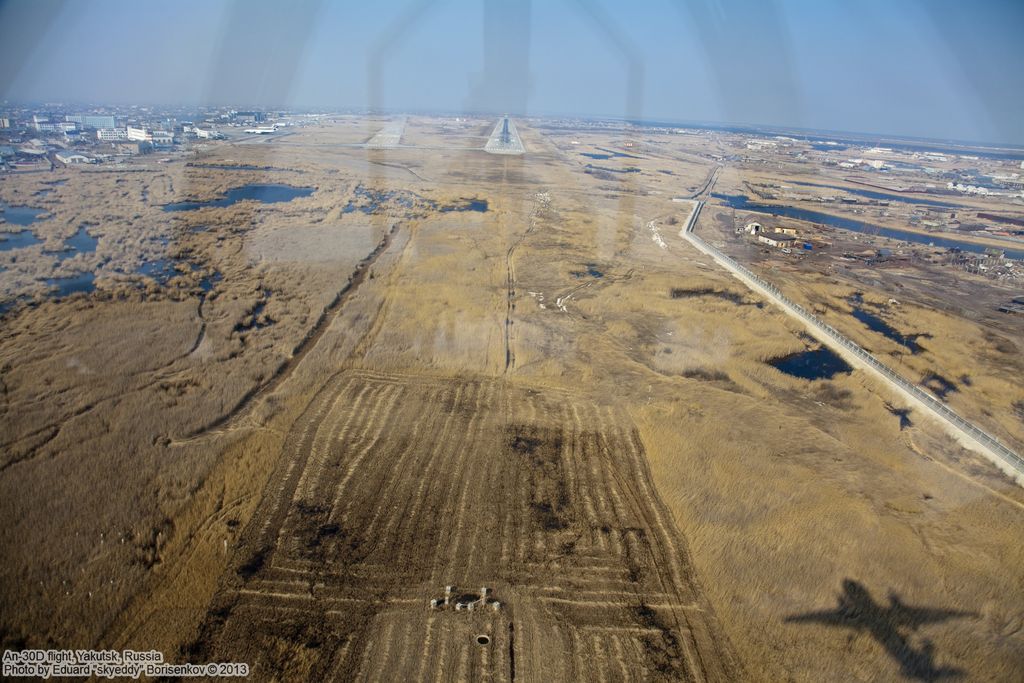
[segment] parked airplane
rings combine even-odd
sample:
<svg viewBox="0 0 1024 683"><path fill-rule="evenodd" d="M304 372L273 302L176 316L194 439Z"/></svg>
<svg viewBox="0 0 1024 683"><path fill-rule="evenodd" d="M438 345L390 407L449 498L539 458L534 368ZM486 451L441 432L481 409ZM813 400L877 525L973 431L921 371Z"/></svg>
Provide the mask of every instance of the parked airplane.
<svg viewBox="0 0 1024 683"><path fill-rule="evenodd" d="M244 130L245 133L254 134L270 134L275 133L277 129L276 123L274 126L268 127L249 128Z"/></svg>

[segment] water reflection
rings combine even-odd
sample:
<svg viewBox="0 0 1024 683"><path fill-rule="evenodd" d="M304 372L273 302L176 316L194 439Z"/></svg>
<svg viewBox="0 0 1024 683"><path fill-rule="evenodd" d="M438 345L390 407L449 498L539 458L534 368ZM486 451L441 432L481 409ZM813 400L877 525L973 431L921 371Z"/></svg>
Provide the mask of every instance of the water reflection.
<svg viewBox="0 0 1024 683"><path fill-rule="evenodd" d="M205 201L188 201L172 203L163 206L164 211L189 211L207 207L226 207L245 200L254 200L265 204L287 202L297 198L310 196L316 189L312 187L297 187L281 184L247 184L227 191L222 198Z"/></svg>

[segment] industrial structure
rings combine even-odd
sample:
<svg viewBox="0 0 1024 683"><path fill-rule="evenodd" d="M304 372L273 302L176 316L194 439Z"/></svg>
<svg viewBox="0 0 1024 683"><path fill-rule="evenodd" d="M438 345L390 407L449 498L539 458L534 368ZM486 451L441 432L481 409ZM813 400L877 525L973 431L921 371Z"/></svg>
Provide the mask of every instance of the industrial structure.
<svg viewBox="0 0 1024 683"><path fill-rule="evenodd" d="M471 611L488 607L495 611L501 610L501 603L491 597L491 590L485 586L480 589L479 594L465 594L454 598L455 585L446 585L443 598L434 598L430 600L430 608L435 609L445 609L451 607L456 611Z"/></svg>

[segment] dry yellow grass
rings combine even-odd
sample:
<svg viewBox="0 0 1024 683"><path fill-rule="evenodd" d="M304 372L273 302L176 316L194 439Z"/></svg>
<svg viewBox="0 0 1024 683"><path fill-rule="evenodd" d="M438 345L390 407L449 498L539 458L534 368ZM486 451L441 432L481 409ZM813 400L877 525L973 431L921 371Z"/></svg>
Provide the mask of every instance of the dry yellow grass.
<svg viewBox="0 0 1024 683"><path fill-rule="evenodd" d="M518 160L471 152L361 149L339 146L373 132L351 121L298 132L273 144L215 146L200 159L292 169L257 172L185 168L177 162L128 179L133 191L102 181L92 201L105 205L114 252L134 243L133 228L173 234L171 248L226 276L201 307L193 290L106 285L88 301L49 303L18 313L0 339L5 374L4 435L24 460L0 471L0 584L4 643L158 647L171 659L242 654L263 663L259 678L317 673L339 661L341 674L417 675L422 665L453 679L484 671L509 679L508 646L515 652L517 677L540 680L556 666L564 677L621 679L624 673L682 678L700 658L680 644L691 634L710 678L738 680L874 680L895 678L909 664L958 667L979 680L1012 680L1022 661L1019 537L1024 496L983 462L933 434L926 420L901 431L885 388L859 373L812 383L785 375L763 362L806 347L794 324L716 269L677 237L680 184L698 190L711 168L700 165L696 140L651 134L636 151L642 172L616 182L586 174L563 137L520 125L530 155ZM267 566L277 573L299 557L310 590L334 599L360 586L409 603L332 630L309 630L320 609L274 607L269 627L224 610L235 600L275 600L258 567L251 573L265 595L246 598L244 576L267 529L285 529ZM503 561L502 546L507 510L544 502L567 472L535 482L536 500L512 483L516 450L505 436L514 424L543 443L577 443L562 456L585 486L566 495L566 526L539 531L532 548L543 570ZM976 613L904 634L908 651L895 656L866 634L786 622L790 615L832 607L845 578L860 583L882 604L891 590L908 604ZM312 502L346 494L351 532L380 527L387 568L327 542L324 559L301 546L305 497L277 498L311 453ZM493 657L463 643L471 621L431 627L425 603L447 576L504 587L511 609L479 627L498 630ZM279 205L235 207L170 216L140 202L143 188L156 204L187 194L202 198L255 179L317 186L314 196ZM611 613L591 605L560 613L539 596L592 564L617 573ZM359 185L448 204L470 196L488 199L488 213L442 212L385 201L381 213L342 212ZM908 327L946 325L936 362L958 362L987 338L967 322L934 319L908 305L897 320ZM293 364L289 359L364 258L397 221L400 225L354 289ZM413 117L408 140L463 145L491 124L461 130ZM962 399L983 410L1015 387L999 383L994 359ZM424 549L415 544L447 534L476 549L475 562ZM615 530L642 537L648 564L614 548L594 549ZM445 639L455 663L419 658L425 632ZM386 416L390 426L356 469L357 433L373 434ZM272 325L242 333L265 289ZM85 382L67 362L89 350L98 371ZM441 512L464 495L479 518ZM455 462L494 489L465 487ZM245 402L280 366L287 378ZM348 584L333 577L337 560L357 570ZM393 564L424 572L408 582L396 579ZM358 470L367 483L348 489L341 472ZM808 283L813 296L834 301L838 291ZM663 619L693 608L700 613L665 627ZM75 180L61 188L61 203L81 190ZM358 407L359 395L380 402L380 411ZM665 588L682 575L691 593ZM263 525L280 508L289 523ZM582 623L607 629L582 638ZM595 133L585 144L617 145ZM444 437L419 441L417 429ZM309 449L300 439L323 432Z"/></svg>

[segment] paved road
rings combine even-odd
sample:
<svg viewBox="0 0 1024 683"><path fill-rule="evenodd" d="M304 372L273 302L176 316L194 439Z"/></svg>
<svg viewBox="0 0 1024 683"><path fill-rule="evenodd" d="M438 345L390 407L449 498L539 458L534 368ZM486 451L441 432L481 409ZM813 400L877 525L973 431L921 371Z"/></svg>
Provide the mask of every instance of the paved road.
<svg viewBox="0 0 1024 683"><path fill-rule="evenodd" d="M514 122L508 117L502 117L497 123L489 139L484 148L487 152L494 154L521 155L525 153L525 148L519 136Z"/></svg>
<svg viewBox="0 0 1024 683"><path fill-rule="evenodd" d="M370 148L393 148L398 147L405 128L407 119L404 117L398 121L390 122L381 129L367 142L366 146Z"/></svg>
<svg viewBox="0 0 1024 683"><path fill-rule="evenodd" d="M912 406L937 419L938 423L963 446L982 455L1019 484L1024 485L1024 459L986 433L902 378L853 342L784 297L772 286L751 273L698 236L693 231L703 205L703 201L693 201L693 208L680 236L731 273L749 288L773 303L784 312L804 325L808 332L855 367L869 371L882 380Z"/></svg>

